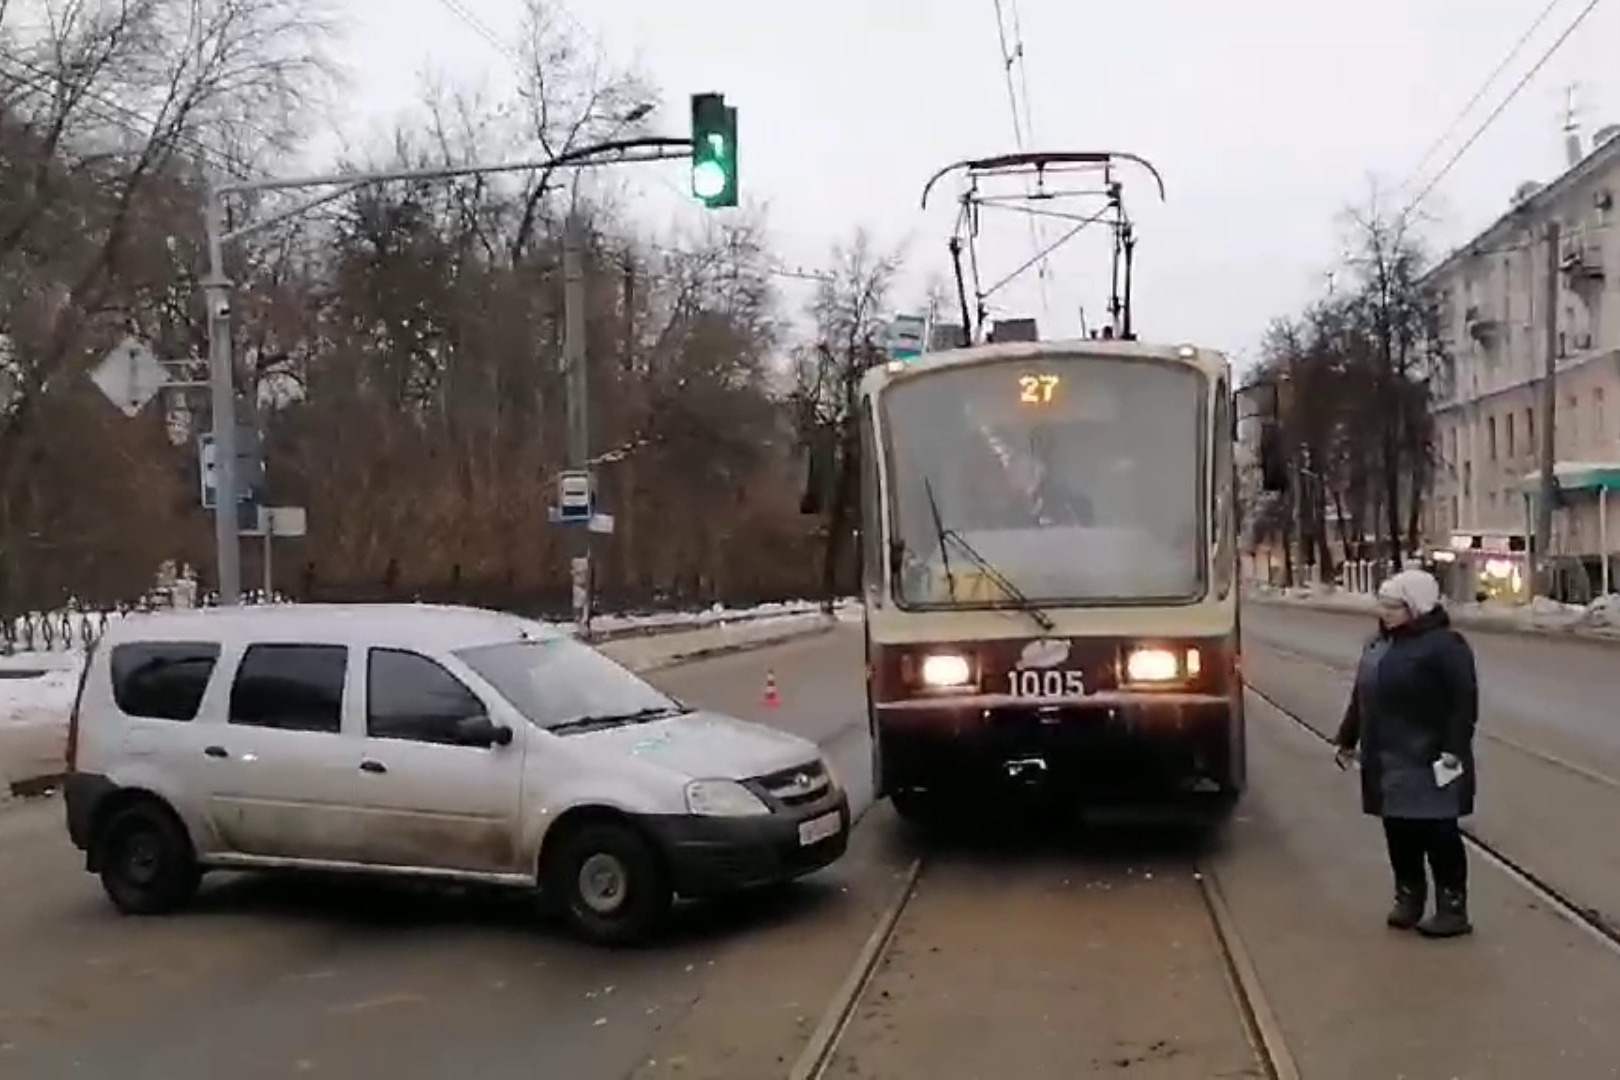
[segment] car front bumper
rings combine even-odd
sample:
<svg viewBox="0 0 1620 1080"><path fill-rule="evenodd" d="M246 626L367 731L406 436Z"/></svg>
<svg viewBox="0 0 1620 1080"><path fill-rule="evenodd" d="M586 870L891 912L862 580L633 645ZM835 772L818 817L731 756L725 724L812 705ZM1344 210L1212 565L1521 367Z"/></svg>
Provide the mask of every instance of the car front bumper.
<svg viewBox="0 0 1620 1080"><path fill-rule="evenodd" d="M847 848L852 821L846 792L836 789L812 803L754 816L726 817L691 815L653 815L643 819L659 845L673 878L676 893L684 897L699 898L790 881L828 866L842 856ZM828 831L835 815L838 830L804 843L800 827L823 823Z"/></svg>

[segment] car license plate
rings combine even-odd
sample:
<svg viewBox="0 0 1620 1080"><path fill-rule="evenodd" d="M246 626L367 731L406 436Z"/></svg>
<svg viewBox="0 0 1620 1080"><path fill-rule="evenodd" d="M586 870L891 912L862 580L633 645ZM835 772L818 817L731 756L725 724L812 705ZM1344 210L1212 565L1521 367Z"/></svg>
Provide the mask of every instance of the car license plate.
<svg viewBox="0 0 1620 1080"><path fill-rule="evenodd" d="M842 828L841 816L836 810L800 824L798 828L800 846L809 846L839 834Z"/></svg>
<svg viewBox="0 0 1620 1080"><path fill-rule="evenodd" d="M1085 693L1083 672L1074 670L1021 668L1010 670L1007 674L1009 696L1026 698L1050 698L1080 696Z"/></svg>

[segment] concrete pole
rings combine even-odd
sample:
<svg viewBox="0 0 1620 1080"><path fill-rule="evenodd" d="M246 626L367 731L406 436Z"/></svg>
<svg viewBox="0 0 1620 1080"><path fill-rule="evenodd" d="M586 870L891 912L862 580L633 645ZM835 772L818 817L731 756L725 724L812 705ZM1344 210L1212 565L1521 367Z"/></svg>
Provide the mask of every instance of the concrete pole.
<svg viewBox="0 0 1620 1080"><path fill-rule="evenodd" d="M1534 548L1536 563L1535 594L1551 596L1554 590L1553 560L1551 551L1556 447L1555 431L1557 387L1556 370L1558 347L1558 307L1560 299L1560 223L1554 219L1546 227L1547 258L1544 308L1545 351L1543 374L1540 389L1540 474L1539 495L1536 507Z"/></svg>
<svg viewBox="0 0 1620 1080"><path fill-rule="evenodd" d="M587 357L586 346L587 320L587 294L584 263L585 223L576 211L571 210L565 222L564 243L564 332L563 355L567 401L569 469L589 471L590 448ZM591 615L591 534L588 525L572 525L570 565L574 622L583 637L589 638Z"/></svg>
<svg viewBox="0 0 1620 1080"><path fill-rule="evenodd" d="M232 286L224 271L222 248L224 229L222 198L217 188L209 186L204 216L209 260L209 273L203 282L209 343L209 380L215 453L215 529L218 599L220 605L240 604L240 554L237 511L237 432L230 316Z"/></svg>
<svg viewBox="0 0 1620 1080"><path fill-rule="evenodd" d="M1611 591L1610 550L1608 528L1608 489L1606 485L1598 488L1599 544L1601 563L1601 585L1602 595L1607 597Z"/></svg>

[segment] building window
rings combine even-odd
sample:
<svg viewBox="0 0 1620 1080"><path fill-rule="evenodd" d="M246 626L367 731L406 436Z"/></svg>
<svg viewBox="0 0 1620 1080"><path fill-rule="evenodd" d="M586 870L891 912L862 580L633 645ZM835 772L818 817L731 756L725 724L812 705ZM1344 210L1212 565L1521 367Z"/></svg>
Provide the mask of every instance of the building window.
<svg viewBox="0 0 1620 1080"><path fill-rule="evenodd" d="M1507 413L1504 418L1505 451L1507 459L1512 460L1516 456L1515 441L1515 419L1512 413Z"/></svg>
<svg viewBox="0 0 1620 1080"><path fill-rule="evenodd" d="M1607 435L1604 395L1604 390L1600 387L1593 390L1593 413L1594 435L1598 440L1606 439Z"/></svg>
<svg viewBox="0 0 1620 1080"><path fill-rule="evenodd" d="M1463 462L1463 495L1466 497L1472 497L1471 487L1472 473L1471 462Z"/></svg>
<svg viewBox="0 0 1620 1080"><path fill-rule="evenodd" d="M1580 437L1580 430L1578 400L1574 395L1570 395L1565 402L1568 419L1568 440L1566 444L1567 449L1571 454L1575 453L1579 445Z"/></svg>
<svg viewBox="0 0 1620 1080"><path fill-rule="evenodd" d="M1449 497L1449 515L1451 523L1450 528L1455 530L1460 526L1459 507L1459 499L1455 496Z"/></svg>
<svg viewBox="0 0 1620 1080"><path fill-rule="evenodd" d="M1496 418L1493 416L1488 418L1487 425L1488 459L1493 462L1498 460L1497 427Z"/></svg>
<svg viewBox="0 0 1620 1080"><path fill-rule="evenodd" d="M1536 437L1535 414L1533 407L1525 410L1525 419L1526 441L1530 453L1535 453Z"/></svg>

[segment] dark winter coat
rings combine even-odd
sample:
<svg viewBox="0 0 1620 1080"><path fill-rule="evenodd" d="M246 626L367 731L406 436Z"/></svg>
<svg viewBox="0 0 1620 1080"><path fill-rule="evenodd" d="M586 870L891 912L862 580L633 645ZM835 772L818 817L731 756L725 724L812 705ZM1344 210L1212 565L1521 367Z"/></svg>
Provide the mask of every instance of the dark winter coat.
<svg viewBox="0 0 1620 1080"><path fill-rule="evenodd" d="M1478 686L1472 648L1452 626L1444 609L1436 609L1391 631L1383 630L1366 646L1359 664L1350 701L1335 741L1342 747L1360 749L1363 812L1391 818L1452 819L1473 814L1476 791L1473 740L1478 714ZM1433 763L1445 751L1457 756L1464 768L1463 775L1442 789L1434 782Z"/></svg>

